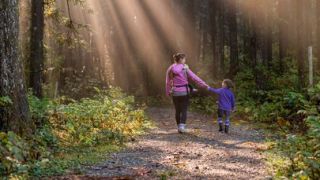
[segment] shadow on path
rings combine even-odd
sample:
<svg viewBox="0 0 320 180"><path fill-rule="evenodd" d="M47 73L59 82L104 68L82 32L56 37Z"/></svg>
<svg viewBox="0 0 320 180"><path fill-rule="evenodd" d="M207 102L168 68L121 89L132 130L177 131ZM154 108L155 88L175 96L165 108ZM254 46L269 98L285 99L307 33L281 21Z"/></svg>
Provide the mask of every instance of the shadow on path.
<svg viewBox="0 0 320 180"><path fill-rule="evenodd" d="M148 134L140 137L134 142L129 143L127 148L123 151L112 154L106 162L93 166L87 168L84 176L70 176L64 179L159 179L163 178L172 179L262 179L266 176L264 158L260 150L264 146L263 141L263 136L258 132L247 127L240 125L232 127L230 134L225 134L217 132L217 128L211 117L207 117L196 113L189 113L188 122L189 133L185 134L178 134L176 128L173 110L166 108L149 108L148 113L155 123L157 127L150 130Z"/></svg>

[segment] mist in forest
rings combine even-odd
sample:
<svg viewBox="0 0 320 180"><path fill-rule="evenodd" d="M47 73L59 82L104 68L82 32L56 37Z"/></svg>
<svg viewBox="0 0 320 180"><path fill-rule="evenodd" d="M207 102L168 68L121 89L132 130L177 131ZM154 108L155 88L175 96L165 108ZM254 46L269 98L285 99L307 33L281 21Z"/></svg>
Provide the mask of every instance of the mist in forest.
<svg viewBox="0 0 320 180"><path fill-rule="evenodd" d="M190 23L188 19L190 15L180 7L172 1L134 1L128 0L106 1L99 0L97 1L86 1L84 5L76 5L68 4L64 1L60 2L56 5L75 23L87 26L78 32L79 37L85 41L84 47L75 47L65 61L70 61L70 66L79 66L80 69L90 71L94 73L100 72L100 74L107 84L119 86L126 91L136 93L142 95L160 93L164 88L164 80L166 68L172 63L172 55L176 52L183 52L188 54L188 64L195 64L198 58L196 51L199 51L195 34L196 29L195 24ZM75 50L78 48L84 49L88 51L79 50Z"/></svg>
<svg viewBox="0 0 320 180"><path fill-rule="evenodd" d="M45 82L48 82L47 89L68 89L70 79L81 79L85 81L96 79L102 86L118 86L127 92L139 95L163 95L166 68L172 63L172 55L177 52L185 53L190 68L211 84L225 78L235 78L238 72L246 71L249 66L255 75L257 86L263 88L264 77L258 75L262 68L272 68L278 72L283 72L285 68L292 65L298 66L300 81L305 81L307 69L306 61L307 47L313 45L316 55L319 47L312 36L318 37L317 7L319 2L312 0L308 3L302 3L296 0L282 0L260 1L248 0L244 1L230 0L223 1L215 0L191 1L171 0L95 0L75 1L58 1L45 8L46 20L45 30L46 58ZM26 14L20 19L22 43L28 31L28 2L24 1L21 6L21 15ZM23 49L29 50L21 44Z"/></svg>

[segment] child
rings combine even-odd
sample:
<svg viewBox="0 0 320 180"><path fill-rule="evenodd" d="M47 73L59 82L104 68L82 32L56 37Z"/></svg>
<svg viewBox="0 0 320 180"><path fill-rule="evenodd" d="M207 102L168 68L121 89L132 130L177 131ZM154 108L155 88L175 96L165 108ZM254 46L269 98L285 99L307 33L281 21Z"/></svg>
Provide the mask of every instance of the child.
<svg viewBox="0 0 320 180"><path fill-rule="evenodd" d="M230 120L230 116L232 111L234 111L235 105L235 98L233 93L231 90L232 87L233 89L233 84L231 80L229 79L225 79L222 83L222 88L217 89L209 87L208 90L217 94L218 94L218 118L219 128L219 132L222 132L223 130L223 123L222 119L224 114L226 116L225 125L225 130L224 128L225 133L228 133L229 132Z"/></svg>

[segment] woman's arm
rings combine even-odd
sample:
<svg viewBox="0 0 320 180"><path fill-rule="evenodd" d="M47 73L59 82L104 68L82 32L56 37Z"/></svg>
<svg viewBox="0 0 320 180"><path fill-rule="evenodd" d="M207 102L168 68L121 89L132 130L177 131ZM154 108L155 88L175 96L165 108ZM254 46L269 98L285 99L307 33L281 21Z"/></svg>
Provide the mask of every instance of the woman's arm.
<svg viewBox="0 0 320 180"><path fill-rule="evenodd" d="M208 88L209 86L201 79L189 69L187 71L188 78L192 80L194 82L199 86L203 88Z"/></svg>
<svg viewBox="0 0 320 180"><path fill-rule="evenodd" d="M170 96L171 90L173 86L173 77L170 76L172 76L171 72L172 66L170 66L167 71L166 74L166 95L169 96Z"/></svg>

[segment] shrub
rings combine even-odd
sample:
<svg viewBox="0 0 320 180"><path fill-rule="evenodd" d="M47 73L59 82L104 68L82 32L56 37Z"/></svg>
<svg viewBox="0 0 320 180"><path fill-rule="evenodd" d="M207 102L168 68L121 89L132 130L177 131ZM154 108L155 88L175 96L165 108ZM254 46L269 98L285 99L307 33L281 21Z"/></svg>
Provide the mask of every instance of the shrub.
<svg viewBox="0 0 320 180"><path fill-rule="evenodd" d="M139 134L149 125L143 109L136 107L134 98L125 94L118 89L113 88L106 91L96 89L96 96L91 98L85 98L78 101L65 97L54 100L44 99L41 100L29 94L29 101L32 117L37 124L37 128L34 136L22 138L12 132L4 133L0 133L0 176L10 177L25 178L29 176L36 176L60 174L64 172L66 168L79 166L81 161L78 157L84 152L80 149L89 149L94 152L94 148L101 144L106 146L110 145L110 149L114 149L112 145L119 146L128 138ZM74 153L77 154L73 159L62 154ZM5 98L2 102L8 102ZM61 160L61 158L66 158L66 160Z"/></svg>
<svg viewBox="0 0 320 180"><path fill-rule="evenodd" d="M215 96L212 96L208 97L194 97L190 99L191 106L191 110L199 111L208 114L212 114L216 112L217 110L217 100Z"/></svg>
<svg viewBox="0 0 320 180"><path fill-rule="evenodd" d="M290 162L284 171L278 172L278 174L282 175L296 179L320 179L320 118L317 116L309 116L306 121L309 128L308 132L304 135L288 134L286 139L279 141L278 147L282 152L288 158Z"/></svg>

